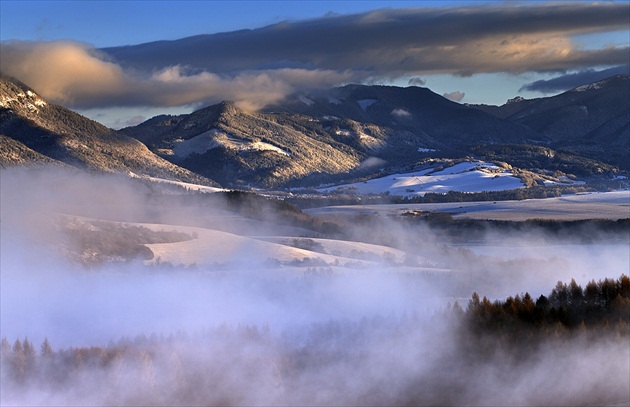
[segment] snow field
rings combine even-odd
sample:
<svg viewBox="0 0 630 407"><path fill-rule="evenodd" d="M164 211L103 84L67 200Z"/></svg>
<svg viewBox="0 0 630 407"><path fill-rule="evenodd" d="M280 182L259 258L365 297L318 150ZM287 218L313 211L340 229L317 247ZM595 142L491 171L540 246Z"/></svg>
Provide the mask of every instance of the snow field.
<svg viewBox="0 0 630 407"><path fill-rule="evenodd" d="M360 194L382 194L388 192L393 196L422 196L428 192L437 193L446 193L450 191L474 192L509 190L525 187L523 183L509 171L501 169L495 165L488 163L475 161L460 163L440 171L431 173L432 169L402 174L395 174L362 182L320 189L319 192L330 193L334 191L345 191Z"/></svg>
<svg viewBox="0 0 630 407"><path fill-rule="evenodd" d="M455 218L462 218L523 221L530 219L567 220L592 219L624 219L630 217L630 190L609 192L569 195L555 198L537 199L531 199L519 201L497 201L437 203L433 204L377 205L356 205L323 207L304 210L312 216L346 216L367 213L384 215L399 215L405 212L412 211L447 212L452 214Z"/></svg>

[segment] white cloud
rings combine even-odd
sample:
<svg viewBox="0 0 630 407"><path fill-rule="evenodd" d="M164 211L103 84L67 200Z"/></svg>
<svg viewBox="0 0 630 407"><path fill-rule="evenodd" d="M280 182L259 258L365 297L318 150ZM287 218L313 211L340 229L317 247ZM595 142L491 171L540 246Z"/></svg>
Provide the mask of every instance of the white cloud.
<svg viewBox="0 0 630 407"><path fill-rule="evenodd" d="M400 118L404 118L411 117L411 113L407 110L402 108L395 108L391 113L392 115Z"/></svg>
<svg viewBox="0 0 630 407"><path fill-rule="evenodd" d="M443 94L443 98L444 96L445 98L455 102L461 102L465 96L465 93L457 91L453 91L455 92L445 93Z"/></svg>

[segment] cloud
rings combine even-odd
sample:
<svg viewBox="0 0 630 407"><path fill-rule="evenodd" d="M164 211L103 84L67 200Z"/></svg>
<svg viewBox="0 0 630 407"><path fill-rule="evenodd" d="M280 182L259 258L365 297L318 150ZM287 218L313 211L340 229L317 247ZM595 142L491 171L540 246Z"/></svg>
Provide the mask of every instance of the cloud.
<svg viewBox="0 0 630 407"><path fill-rule="evenodd" d="M53 102L82 109L110 106L180 106L219 102L223 100L232 100L247 109L256 109L281 99L298 88L312 88L332 86L350 78L349 73L326 70L312 70L288 68L259 71L243 71L230 75L220 75L205 71L192 70L181 65L175 65L148 72L126 69L108 60L107 56L85 44L64 41L43 43L33 42L6 42L1 44L2 59L0 69L4 74L18 78L33 88L45 98Z"/></svg>
<svg viewBox="0 0 630 407"><path fill-rule="evenodd" d="M173 41L164 41L98 50L86 44L74 42L2 42L0 70L23 81L51 101L75 108L123 106L173 106L196 105L232 100L247 108L255 109L278 100L295 91L335 86L355 82L375 82L411 76L410 85L424 85L421 75L441 73L465 76L481 73L508 73L564 71L627 63L629 46L588 49L577 48L570 39L572 35L627 30L628 4L553 3L549 4L403 9L387 9L352 15L331 15L315 19L281 23L257 29L191 37Z"/></svg>
<svg viewBox="0 0 630 407"><path fill-rule="evenodd" d="M147 120L147 118L141 115L136 115L125 121L125 127L130 126L134 126L139 124Z"/></svg>
<svg viewBox="0 0 630 407"><path fill-rule="evenodd" d="M328 17L296 22L286 22L258 29L211 35L204 35L173 41L165 41L103 50L125 66L144 69L182 64L219 73L262 67L277 63L322 69L363 71L372 76L428 73L433 72L467 74L486 72L509 72L544 71L590 65L595 62L627 61L627 47L598 50L582 50L573 46L568 36L588 33L627 30L627 4L565 4L522 6L507 5L480 7L397 9L379 10L361 14Z"/></svg>
<svg viewBox="0 0 630 407"><path fill-rule="evenodd" d="M457 91L453 91L455 92L445 93L443 94L443 98L444 96L445 98L455 102L461 102L465 96L465 93Z"/></svg>
<svg viewBox="0 0 630 407"><path fill-rule="evenodd" d="M386 161L377 157L375 157L371 156L366 159L360 164L360 168L364 169L378 167L382 167L386 165L387 163Z"/></svg>
<svg viewBox="0 0 630 407"><path fill-rule="evenodd" d="M425 80L420 77L414 77L410 79L409 78L408 85L411 86L423 86L426 84L426 80Z"/></svg>
<svg viewBox="0 0 630 407"><path fill-rule="evenodd" d="M124 88L129 85L122 68L114 63L106 61L103 55L88 45L83 43L66 41L44 42L24 42L12 41L0 43L0 52L2 56L0 63L0 70L3 74L15 77L37 90L45 98L52 101L68 105L73 105L78 101L88 100L94 98L108 99L118 94L118 89Z"/></svg>
<svg viewBox="0 0 630 407"><path fill-rule="evenodd" d="M397 108L392 111L391 114L397 117L402 118L410 117L411 115L411 113L405 109L401 108Z"/></svg>
<svg viewBox="0 0 630 407"><path fill-rule="evenodd" d="M546 93L560 92L572 89L576 87L602 80L615 75L623 74L627 75L630 74L630 65L627 64L597 71L592 69L584 70L546 80L540 80L523 85L518 91L528 91Z"/></svg>

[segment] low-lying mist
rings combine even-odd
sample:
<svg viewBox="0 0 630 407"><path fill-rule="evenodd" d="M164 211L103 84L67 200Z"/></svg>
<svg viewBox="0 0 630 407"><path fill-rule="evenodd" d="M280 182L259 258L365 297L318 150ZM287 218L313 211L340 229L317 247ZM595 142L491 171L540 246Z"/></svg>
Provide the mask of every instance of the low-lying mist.
<svg viewBox="0 0 630 407"><path fill-rule="evenodd" d="M563 244L546 235L502 236L487 232L472 245L439 240L443 236L427 227L407 228L396 222L379 222L379 229L343 222L344 235L373 243L375 233L408 254L402 259L388 254L361 260L356 252L330 253L311 262L319 253L266 242L261 238L298 231L293 237L300 238L303 227L292 229L275 213L253 221L229 211L230 204L183 197L166 201L154 198L165 193L140 182L121 177L89 175L49 169L43 170L1 170L1 296L2 374L1 401L3 405L555 405L630 405L630 349L622 321L573 329L571 325L532 326L530 330L476 334L468 316L473 291L493 301L528 292L535 302L541 295L548 296L558 280L568 283L572 278L583 287L592 279L617 278L630 269L630 250L626 242L599 240L592 244ZM152 229L185 233L180 251L190 250L186 242L200 242L203 235L177 226L216 227L225 233L220 241L203 241L209 257L223 260L184 265L140 257L109 257L97 263L78 262L91 254L73 247L105 220L116 226L145 224ZM76 219L83 229L78 239L61 219ZM154 248L172 243L142 241L134 244ZM278 261L277 254L296 257L293 261ZM226 240L237 246L225 255ZM32 356L25 352L26 342L35 347ZM318 232L308 238L331 238ZM162 238L143 234L143 239Z"/></svg>

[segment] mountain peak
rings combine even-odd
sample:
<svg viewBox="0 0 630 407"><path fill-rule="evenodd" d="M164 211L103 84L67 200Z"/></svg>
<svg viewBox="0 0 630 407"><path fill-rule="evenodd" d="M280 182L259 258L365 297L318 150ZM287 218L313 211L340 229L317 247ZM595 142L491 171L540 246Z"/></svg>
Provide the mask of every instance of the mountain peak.
<svg viewBox="0 0 630 407"><path fill-rule="evenodd" d="M584 85L580 86L570 90L569 92L582 92L590 90L597 90L606 88L619 87L626 87L630 86L630 75L620 74L599 81Z"/></svg>
<svg viewBox="0 0 630 407"><path fill-rule="evenodd" d="M517 96L515 97L507 100L506 104L511 104L521 102L527 100L523 97L521 96Z"/></svg>
<svg viewBox="0 0 630 407"><path fill-rule="evenodd" d="M0 108L4 108L18 111L22 113L36 113L39 109L47 104L45 101L30 88L21 82L12 78L0 76Z"/></svg>

